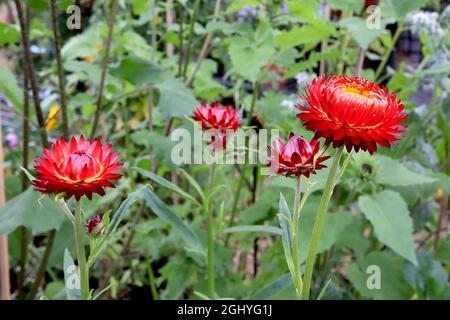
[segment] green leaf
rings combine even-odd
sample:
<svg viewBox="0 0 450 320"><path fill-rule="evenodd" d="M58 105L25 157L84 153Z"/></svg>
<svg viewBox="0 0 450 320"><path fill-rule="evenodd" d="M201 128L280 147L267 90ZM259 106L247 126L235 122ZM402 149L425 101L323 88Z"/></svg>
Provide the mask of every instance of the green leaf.
<svg viewBox="0 0 450 320"><path fill-rule="evenodd" d="M292 231L291 227L292 215L290 211L286 201L282 193L280 193L278 219L282 233L282 241L285 255L288 267L292 275L294 275L293 271L294 271L293 265L292 248Z"/></svg>
<svg viewBox="0 0 450 320"><path fill-rule="evenodd" d="M379 241L385 244L399 254L415 264L417 264L416 254L415 256L412 234L413 229L407 205L401 196L396 192L390 190L386 190L376 194L362 196L357 200L362 211L370 221L374 227L375 233Z"/></svg>
<svg viewBox="0 0 450 320"><path fill-rule="evenodd" d="M170 209L156 194L147 188L142 189L144 198L146 199L148 207L160 218L170 223L180 234L188 246L190 246L193 250L197 252L204 253L204 249L202 244L196 235L189 226L188 226L174 213Z"/></svg>
<svg viewBox="0 0 450 320"><path fill-rule="evenodd" d="M172 152L175 142L170 140L170 138L165 136L162 134L155 131L151 132L147 129L133 132L130 136L131 140L136 144L140 146L144 146L147 148L151 148L153 154L156 155L156 159L158 162L163 164L171 169L177 169L179 166L172 161Z"/></svg>
<svg viewBox="0 0 450 320"><path fill-rule="evenodd" d="M66 248L64 254L64 271L65 289L68 300L81 300L81 296L80 283L79 277L78 270L70 253Z"/></svg>
<svg viewBox="0 0 450 320"><path fill-rule="evenodd" d="M317 300L321 300L330 284L332 280L332 278L330 278L325 284L322 288L320 292L317 297Z"/></svg>
<svg viewBox="0 0 450 320"><path fill-rule="evenodd" d="M307 44L313 46L328 38L332 34L332 29L328 30L323 28L318 28L313 25L304 25L302 26L294 26L290 31L284 31L278 35L275 39L275 43L283 49L294 47L301 45Z"/></svg>
<svg viewBox="0 0 450 320"><path fill-rule="evenodd" d="M136 202L139 198L143 196L143 192L148 188L144 187L130 194L121 204L115 213L103 237L102 236L96 245L92 250L89 256L88 261L88 265L92 266L98 256L104 249L108 241L113 237L116 230L119 224L122 220L129 207Z"/></svg>
<svg viewBox="0 0 450 320"><path fill-rule="evenodd" d="M21 111L23 110L23 90L17 85L15 76L8 68L4 66L0 66L0 91L13 105L17 109Z"/></svg>
<svg viewBox="0 0 450 320"><path fill-rule="evenodd" d="M181 168L178 171L182 173L186 178L188 181L194 188L203 201L205 199L205 195L202 188L201 187L197 181L185 170Z"/></svg>
<svg viewBox="0 0 450 320"><path fill-rule="evenodd" d="M397 20L402 19L409 13L420 9L424 5L426 4L427 0L409 0L405 1L393 0L381 0L379 6L380 4L380 9L383 16L390 17L397 19Z"/></svg>
<svg viewBox="0 0 450 320"><path fill-rule="evenodd" d="M365 220L359 219L354 218L351 223L346 226L338 236L335 244L337 248L343 248L341 247L351 248L357 257L363 256L370 246L371 242L368 238L364 237L364 230L365 226L364 224Z"/></svg>
<svg viewBox="0 0 450 320"><path fill-rule="evenodd" d="M49 2L46 0L28 0L26 1L29 6L36 11L41 13L49 10Z"/></svg>
<svg viewBox="0 0 450 320"><path fill-rule="evenodd" d="M23 226L30 229L33 234L38 234L55 229L59 229L65 217L60 208L50 199L46 196L44 196L30 188L29 189L7 202L0 210L0 234L6 234L10 233L20 226Z"/></svg>
<svg viewBox="0 0 450 320"><path fill-rule="evenodd" d="M0 22L0 45L9 45L17 43L19 39L20 33L13 25Z"/></svg>
<svg viewBox="0 0 450 320"><path fill-rule="evenodd" d="M265 232L280 235L282 234L282 230L279 228L271 226L259 225L249 225L247 226L236 226L228 228L223 229L222 232L224 234L232 233L245 232Z"/></svg>
<svg viewBox="0 0 450 320"><path fill-rule="evenodd" d="M272 45L262 45L257 47L252 43L250 43L249 39L245 37L237 37L230 40L229 53L233 67L233 71L244 78L254 83L259 77L261 72L261 68L267 64L275 51Z"/></svg>
<svg viewBox="0 0 450 320"><path fill-rule="evenodd" d="M347 11L351 10L356 13L360 13L361 11L364 7L364 3L363 1L355 0L329 0L327 1L333 9L338 10L342 10Z"/></svg>
<svg viewBox="0 0 450 320"><path fill-rule="evenodd" d="M260 0L237 0L230 2L230 4L231 5L227 6L227 13L233 13L245 7L252 6L256 6L262 3L264 1Z"/></svg>
<svg viewBox="0 0 450 320"><path fill-rule="evenodd" d="M267 220L270 212L272 211L273 206L277 207L278 198L276 194L273 190L269 189L265 189L258 197L255 203L248 207L243 210L240 214L240 220L242 224L247 224L252 225L250 224L260 223Z"/></svg>
<svg viewBox="0 0 450 320"><path fill-rule="evenodd" d="M450 73L450 62L447 62L443 63L435 64L424 70L419 74L422 76L427 76L441 74L447 75L446 74Z"/></svg>
<svg viewBox="0 0 450 320"><path fill-rule="evenodd" d="M179 79L171 77L168 77L164 82L154 85L159 90L160 94L158 105L160 114L167 120L172 117L183 118L188 115L192 115L193 110L200 104L195 98L191 90L187 88L185 84Z"/></svg>
<svg viewBox="0 0 450 320"><path fill-rule="evenodd" d="M320 253L330 249L336 241L338 237L353 220L352 215L348 212L338 212L336 213L328 213L326 217L323 229L320 238L317 252ZM300 261L302 262L306 260L308 248L311 240L311 236L316 217L319 202L319 198L311 196L302 209L300 217L300 243L299 247L300 255Z"/></svg>
<svg viewBox="0 0 450 320"><path fill-rule="evenodd" d="M156 65L148 61L138 57L134 56L127 56L120 62L119 66L110 70L111 74L116 77L126 80L135 85L141 85L145 84L150 85L162 82L164 79L164 73L163 69Z"/></svg>
<svg viewBox="0 0 450 320"><path fill-rule="evenodd" d="M414 292L406 280L403 269L403 260L399 257L391 256L384 252L372 252L361 261L351 264L348 269L347 277L358 291L366 298L385 299L410 299ZM375 266L379 268L381 279L380 278L381 289L369 289L367 285L369 277L374 274L368 271L368 266Z"/></svg>
<svg viewBox="0 0 450 320"><path fill-rule="evenodd" d="M438 260L444 262L448 265L450 265L450 239L442 239L439 243L436 258Z"/></svg>
<svg viewBox="0 0 450 320"><path fill-rule="evenodd" d="M377 28L369 29L365 20L361 18L357 17L350 17L339 21L339 25L348 29L352 36L359 45L361 47L364 49L367 49L370 43L383 33L385 30L384 26L381 28Z"/></svg>
<svg viewBox="0 0 450 320"><path fill-rule="evenodd" d="M90 55L96 55L96 48L102 45L102 39L96 26L95 26L89 28L82 33L78 35L69 38L69 39L62 48L61 52L62 56L65 61L69 60L73 60L77 58L81 58Z"/></svg>
<svg viewBox="0 0 450 320"><path fill-rule="evenodd" d="M159 176L149 171L141 169L142 168L133 168L137 171L142 175L150 179L160 185L173 191L178 194L185 199L197 205L201 204L192 196L171 182L162 177Z"/></svg>
<svg viewBox="0 0 450 320"><path fill-rule="evenodd" d="M392 159L386 156L380 155L376 155L372 157L375 164L375 179L377 183L388 186L399 186L418 185L422 184L431 183L435 181L436 179L417 173L413 171L403 164L397 160ZM363 157L367 155L361 155L357 161L360 161L362 165L364 162Z"/></svg>
<svg viewBox="0 0 450 320"><path fill-rule="evenodd" d="M260 291L252 296L249 300L262 300L267 299L271 297L275 294L287 287L292 283L291 275L288 273L276 280L272 283L265 287Z"/></svg>
<svg viewBox="0 0 450 320"><path fill-rule="evenodd" d="M260 18L260 22L257 29L252 37L246 36L236 36L228 40L229 47L228 52L232 61L233 72L250 81L254 82L259 79L261 73L261 69L268 64L275 52L273 37L273 31L268 21L264 18Z"/></svg>
<svg viewBox="0 0 450 320"><path fill-rule="evenodd" d="M409 263L405 265L406 278L409 284L414 287L418 297L418 299L431 300L446 300L450 299L450 284L448 281L448 271L439 262L434 259L434 254L432 250L428 250L426 251L422 251L417 253L418 261L418 266L415 266Z"/></svg>
<svg viewBox="0 0 450 320"><path fill-rule="evenodd" d="M144 13L147 8L148 10L149 2L150 1L144 0L132 0L131 3L132 1L133 14L138 15L140 15Z"/></svg>

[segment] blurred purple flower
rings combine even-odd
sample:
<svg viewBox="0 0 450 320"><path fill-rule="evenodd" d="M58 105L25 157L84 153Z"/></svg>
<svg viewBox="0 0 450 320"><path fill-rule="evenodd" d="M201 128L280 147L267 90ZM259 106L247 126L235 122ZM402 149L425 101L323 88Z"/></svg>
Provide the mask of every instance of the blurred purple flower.
<svg viewBox="0 0 450 320"><path fill-rule="evenodd" d="M11 149L17 149L19 146L19 141L18 136L11 132L6 134L5 139L6 140L8 144Z"/></svg>

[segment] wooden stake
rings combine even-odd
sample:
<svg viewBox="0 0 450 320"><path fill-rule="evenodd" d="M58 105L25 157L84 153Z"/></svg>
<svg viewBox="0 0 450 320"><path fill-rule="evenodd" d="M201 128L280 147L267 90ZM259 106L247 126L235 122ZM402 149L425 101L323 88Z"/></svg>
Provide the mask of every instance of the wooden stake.
<svg viewBox="0 0 450 320"><path fill-rule="evenodd" d="M10 291L9 263L8 244L8 239L7 235L0 235L0 300L11 300ZM3 143L1 121L1 112L0 114L0 207L4 205L5 201L5 190L4 179L3 148Z"/></svg>

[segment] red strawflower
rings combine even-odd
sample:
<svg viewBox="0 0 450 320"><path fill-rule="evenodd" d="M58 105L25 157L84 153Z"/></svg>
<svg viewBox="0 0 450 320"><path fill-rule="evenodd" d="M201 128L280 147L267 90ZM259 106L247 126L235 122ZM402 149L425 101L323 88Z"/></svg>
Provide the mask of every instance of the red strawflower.
<svg viewBox="0 0 450 320"><path fill-rule="evenodd" d="M325 137L327 146L333 142L333 148L340 148L344 143L349 153L353 147L357 153L360 149L367 151L371 154L377 150L377 144L387 148L394 144L402 137L401 133L405 130L406 126L399 124L408 116L403 112L404 106L396 97L394 93L389 94L385 88L361 78L345 76L332 76L328 80L323 76L313 80L308 86L307 92L301 97L309 106L296 106L301 112L296 116L303 121L306 128L315 132L315 138Z"/></svg>
<svg viewBox="0 0 450 320"><path fill-rule="evenodd" d="M69 144L64 138L60 138L56 143L52 144L51 150L44 148L44 157L37 157L35 161L35 170L38 176L32 183L38 191L45 194L52 193L65 193L65 198L68 199L75 195L77 202L84 195L91 199L93 193L97 193L102 196L105 195L105 187L115 187L111 180L119 179L122 175L114 173L123 167L121 163L115 163L118 157L118 153L111 151L112 145L108 145L102 146L99 140L86 141L82 135L78 141L73 136Z"/></svg>
<svg viewBox="0 0 450 320"><path fill-rule="evenodd" d="M317 156L320 148L318 140L314 139L309 142L301 136L298 136L291 132L288 140L286 144L284 144L277 138L275 141L274 146L269 146L268 149L270 153L268 165L275 173L284 175L288 177L292 175L298 176L303 175L307 177L311 174L315 174L317 170L327 167L321 163L330 158L329 156Z"/></svg>
<svg viewBox="0 0 450 320"><path fill-rule="evenodd" d="M227 136L232 132L236 131L241 125L241 120L237 111L228 106L226 108L222 107L217 102L212 105L206 104L202 104L194 110L192 118L196 121L200 123L203 131L211 130L212 132L211 142L208 144L214 149L220 149L226 146Z"/></svg>

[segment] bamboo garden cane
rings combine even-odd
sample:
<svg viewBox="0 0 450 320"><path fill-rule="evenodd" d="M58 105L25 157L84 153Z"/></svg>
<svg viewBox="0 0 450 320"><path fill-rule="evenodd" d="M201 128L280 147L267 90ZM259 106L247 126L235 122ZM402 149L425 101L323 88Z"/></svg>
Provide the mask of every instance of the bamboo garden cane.
<svg viewBox="0 0 450 320"><path fill-rule="evenodd" d="M0 235L0 300L11 300L10 291L9 265L8 243L8 239L7 235ZM4 174L3 151L3 143L1 122L1 112L0 114L0 207L4 205L5 201L5 193Z"/></svg>

